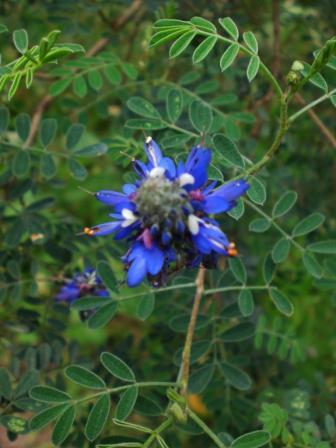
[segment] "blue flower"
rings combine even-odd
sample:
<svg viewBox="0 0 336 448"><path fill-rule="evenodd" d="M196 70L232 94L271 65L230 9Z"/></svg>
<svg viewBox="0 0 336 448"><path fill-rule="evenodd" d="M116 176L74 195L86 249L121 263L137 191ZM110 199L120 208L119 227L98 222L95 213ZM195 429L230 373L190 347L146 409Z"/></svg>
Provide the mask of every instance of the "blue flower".
<svg viewBox="0 0 336 448"><path fill-rule="evenodd" d="M72 279L67 280L65 285L62 286L58 294L56 295L55 300L58 302L66 302L70 304L82 297L90 295L91 296L96 296L107 297L109 294L102 283L100 278L96 275L96 271L91 268L87 268L81 273L76 273Z"/></svg>
<svg viewBox="0 0 336 448"><path fill-rule="evenodd" d="M249 187L248 183L242 179L230 182L216 188L216 182L208 183L208 168L211 161L211 150L200 146L193 148L185 162L180 161L177 165L172 159L163 155L158 144L149 136L144 144L148 162L134 161L134 169L139 179L133 184L124 185L122 193L108 190L99 191L95 195L98 200L111 208L110 216L114 220L83 230L88 236L100 236L114 233L115 240L127 238L130 243L130 248L122 258L127 270L127 282L130 287L137 286L146 278L154 285L164 284L171 269L177 269L184 266L215 265L219 256L235 256L237 252L234 243L230 243L217 222L210 215L226 212L236 206L238 198L244 194ZM72 293L70 286L67 292Z"/></svg>

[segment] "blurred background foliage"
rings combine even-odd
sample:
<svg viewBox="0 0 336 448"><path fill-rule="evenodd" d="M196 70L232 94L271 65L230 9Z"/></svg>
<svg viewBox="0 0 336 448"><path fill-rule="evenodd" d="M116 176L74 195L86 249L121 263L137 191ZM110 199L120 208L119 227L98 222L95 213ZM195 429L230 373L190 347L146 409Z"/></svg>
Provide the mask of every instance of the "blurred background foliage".
<svg viewBox="0 0 336 448"><path fill-rule="evenodd" d="M246 57L240 55L235 64L222 74L219 67L220 49L215 49L203 63L192 65L190 58L198 40L180 57L169 61L167 47L149 48L153 22L163 17L187 20L197 15L216 23L219 17L231 16L241 30L252 30L259 41L259 55L282 83L294 60L312 61L313 55L335 31L336 13L335 0L309 1L154 1L54 0L42 1L3 0L0 5L1 68L19 56L11 37L14 30L27 29L30 48L55 29L61 31L57 42L77 45L56 64L48 63L36 71L29 91L22 81L9 104L7 86L1 92L0 123L1 246L0 255L0 365L9 372L14 394L0 386L0 447L51 447L49 428L30 434L26 422L39 405L27 396L30 386L44 382L75 393L77 389L61 375L62 368L76 361L103 375L97 355L105 349L123 358L143 380L173 381L176 376L192 294L186 288L157 293L154 313L150 313L154 296L143 287L146 309L139 312L139 298L121 302L113 319L99 329L90 329L75 311L53 301L62 281L86 266L96 266L98 261L107 260L121 284L119 299L133 294L122 284L123 272L119 258L125 248L111 238L93 239L77 235L86 227L106 220L106 210L84 190L118 189L129 177L132 157L143 157L144 136L152 134L168 154L178 157L201 139L189 121L188 107L196 97L211 107L214 119L209 134L223 133L236 143L243 155L257 161L267 150L278 125L278 102L261 76L250 85L245 75ZM318 253L319 275L310 275L302 262L303 247L320 240L336 238L335 199L335 109L331 101L325 101L294 121L271 165L258 176L261 186L259 198L248 198L243 216L224 217L220 223L237 245L248 276L247 285L262 285L269 283L263 272L264 261L281 236L278 228L253 221L271 215L274 204L286 191L297 191L298 199L291 211L276 221L287 234L307 215L318 212L321 224L313 233L297 237L287 254L278 255L274 282L294 304L296 312L289 318L278 313L265 290L256 291L252 302L235 292L207 294L202 309L204 321L197 332L190 406L229 443L235 437L263 426L272 433L273 447L336 447L335 410L335 362L336 342L334 327L336 259ZM166 119L153 129L133 121L139 117L130 99L138 96L150 102L164 117L168 92L177 88L182 94L184 104L177 128ZM164 393L155 391L144 395L131 421L146 425L163 411ZM208 288L245 283L239 267L223 262L219 270L209 274ZM173 431L166 438L171 447L211 446L206 438L190 427L183 432ZM294 97L290 110L290 115L324 93L311 84ZM63 446L96 446L82 437L87 409L83 408L74 430ZM237 171L216 157L211 173L213 179L226 179ZM118 430L108 424L98 442L123 442ZM170 281L177 285L192 281L195 273L183 272ZM323 73L327 83L334 86L335 71L327 68ZM227 330L243 324L243 334L225 336ZM218 376L212 372L213 356L221 358ZM13 426L12 415L21 419ZM0 379L8 375L1 370Z"/></svg>

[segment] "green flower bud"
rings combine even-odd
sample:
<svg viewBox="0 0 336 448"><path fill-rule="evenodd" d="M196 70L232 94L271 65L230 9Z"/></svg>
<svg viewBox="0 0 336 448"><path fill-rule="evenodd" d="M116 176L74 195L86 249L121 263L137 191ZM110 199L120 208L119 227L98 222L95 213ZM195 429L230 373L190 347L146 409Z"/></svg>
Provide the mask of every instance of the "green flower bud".
<svg viewBox="0 0 336 448"><path fill-rule="evenodd" d="M169 411L170 415L171 414L175 421L182 424L187 422L188 418L187 414L185 412L177 402L175 402L170 406Z"/></svg>

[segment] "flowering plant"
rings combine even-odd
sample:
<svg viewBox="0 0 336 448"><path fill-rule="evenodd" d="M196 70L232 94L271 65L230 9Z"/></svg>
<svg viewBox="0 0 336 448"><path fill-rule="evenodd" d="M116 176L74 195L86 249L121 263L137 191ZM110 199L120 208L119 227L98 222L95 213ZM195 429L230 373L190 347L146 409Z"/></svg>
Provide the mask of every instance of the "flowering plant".
<svg viewBox="0 0 336 448"><path fill-rule="evenodd" d="M125 184L122 193L105 190L97 192L95 196L100 201L114 209L111 215L116 221L109 222L89 228L85 228L85 233L92 236L115 234L115 239L129 238L131 246L123 259L127 269L128 286L137 286L147 275L152 285L159 286L166 283L170 266L174 262L180 270L187 266L197 267L201 264L207 267L216 266L218 255L233 256L237 254L235 246L220 229L218 222L208 216L211 214L216 214L228 211L237 205L236 201L248 188L248 183L244 180L233 181L216 188L217 181L207 185L207 172L211 157L211 150L198 146L192 149L185 163L179 162L177 166L171 158L164 157L158 145L152 138L148 137L145 144L145 149L148 160L147 165L139 160L134 161L134 168L139 177L135 184Z"/></svg>

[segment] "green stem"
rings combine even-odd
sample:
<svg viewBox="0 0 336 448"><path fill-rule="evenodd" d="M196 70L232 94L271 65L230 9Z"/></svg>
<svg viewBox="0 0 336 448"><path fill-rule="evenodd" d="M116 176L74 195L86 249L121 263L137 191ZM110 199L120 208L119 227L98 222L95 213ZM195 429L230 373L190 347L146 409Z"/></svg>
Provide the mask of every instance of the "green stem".
<svg viewBox="0 0 336 448"><path fill-rule="evenodd" d="M283 92L281 86L266 65L260 60L260 68L261 70L272 86L275 92L280 99L283 95ZM238 44L241 51L242 51L250 56L255 56L255 53L251 50L240 43L234 40L225 37L217 33L213 33L204 31L197 29L198 34L206 36L216 36L220 40L226 43L233 44Z"/></svg>
<svg viewBox="0 0 336 448"><path fill-rule="evenodd" d="M219 448L227 448L227 447L218 437L205 423L205 422L198 417L194 412L187 408L187 412L191 419L208 435Z"/></svg>
<svg viewBox="0 0 336 448"><path fill-rule="evenodd" d="M76 405L83 402L88 401L103 395L109 394L113 394L122 392L133 387L143 388L150 387L172 387L176 386L176 382L137 382L139 383L134 383L127 385L114 388L108 388L101 391L97 393L86 396L77 400L73 400L73 404Z"/></svg>
<svg viewBox="0 0 336 448"><path fill-rule="evenodd" d="M242 289L259 290L264 290L277 289L276 287L268 286L267 285L261 286L255 286L241 285L243 286L239 286L221 287L217 288L209 289L204 292L204 295L209 295L220 292L235 291L244 290Z"/></svg>
<svg viewBox="0 0 336 448"><path fill-rule="evenodd" d="M296 120L296 119L307 111L313 108L317 105L326 100L332 98L330 97L336 94L336 88L326 94L309 103L301 109L295 113L291 115L288 119L288 122L291 123Z"/></svg>
<svg viewBox="0 0 336 448"><path fill-rule="evenodd" d="M244 197L244 202L257 212L259 214L272 224L274 228L275 228L287 239L296 247L302 252L306 251L305 250L303 246L302 246L293 239L291 235L290 235L279 226L272 218L272 217L267 214L258 207L252 202L245 198Z"/></svg>
<svg viewBox="0 0 336 448"><path fill-rule="evenodd" d="M204 290L205 273L205 269L201 266L198 272L198 274L195 282L196 286L196 290L192 309L185 342L182 355L180 388L181 386L181 395L186 396L188 387L190 368L190 360L191 348L193 340L194 333L201 300Z"/></svg>
<svg viewBox="0 0 336 448"><path fill-rule="evenodd" d="M156 439L159 434L160 434L169 427L173 424L173 418L169 416L158 428L154 430L150 436L142 446L144 447L142 448L149 448Z"/></svg>

